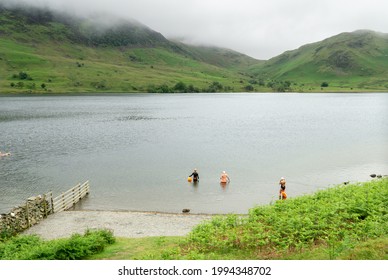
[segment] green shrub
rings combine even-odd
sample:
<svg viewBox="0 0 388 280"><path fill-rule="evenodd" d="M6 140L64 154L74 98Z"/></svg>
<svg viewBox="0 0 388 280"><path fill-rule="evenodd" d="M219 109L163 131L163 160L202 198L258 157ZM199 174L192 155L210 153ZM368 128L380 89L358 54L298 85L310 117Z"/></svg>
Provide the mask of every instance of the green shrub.
<svg viewBox="0 0 388 280"><path fill-rule="evenodd" d="M31 235L22 236L22 235L14 237L4 243L0 243L0 259L17 260L17 259L26 260L80 260L97 253L103 251L106 246L115 242L115 239L112 232L108 230L97 230L95 231L87 230L84 235L74 234L69 238L49 241L44 241L37 236Z"/></svg>
<svg viewBox="0 0 388 280"><path fill-rule="evenodd" d="M283 201L278 201L273 205L255 207L249 211L249 216L238 218L234 216L218 217L199 225L191 232L185 245L191 251L202 253L217 252L226 252L233 249L272 252L280 252L306 248L319 244L326 244L331 259L345 250L351 248L351 244L371 238L386 236L388 232L388 178L362 184L342 185L318 192L313 195L309 195Z"/></svg>
<svg viewBox="0 0 388 280"><path fill-rule="evenodd" d="M29 75L25 72L22 71L21 73L20 71L18 76L20 80L24 80L28 79Z"/></svg>
<svg viewBox="0 0 388 280"><path fill-rule="evenodd" d="M187 92L187 88L186 84L182 82L178 82L174 87L173 90L176 92L183 93Z"/></svg>

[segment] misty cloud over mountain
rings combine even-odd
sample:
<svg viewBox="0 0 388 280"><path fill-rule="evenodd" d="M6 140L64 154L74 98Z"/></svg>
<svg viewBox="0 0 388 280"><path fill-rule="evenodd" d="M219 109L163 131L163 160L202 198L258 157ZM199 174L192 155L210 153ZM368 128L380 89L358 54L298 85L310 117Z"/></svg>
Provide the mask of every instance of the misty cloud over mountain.
<svg viewBox="0 0 388 280"><path fill-rule="evenodd" d="M290 49L294 49L304 44L315 42L345 31L349 32L359 29L369 29L388 33L388 18L386 14L388 7L388 2L384 0L355 1L345 0L341 1L333 0L312 1L308 0L280 0L268 1L246 0L210 0L206 1L188 0L167 0L163 1L153 0L102 0L98 1L84 0L0 0L0 4L45 7L70 14L89 18L105 24L116 23L123 19L139 22L162 34L168 38L178 38L187 43L218 46L233 49L259 59L267 59Z"/></svg>

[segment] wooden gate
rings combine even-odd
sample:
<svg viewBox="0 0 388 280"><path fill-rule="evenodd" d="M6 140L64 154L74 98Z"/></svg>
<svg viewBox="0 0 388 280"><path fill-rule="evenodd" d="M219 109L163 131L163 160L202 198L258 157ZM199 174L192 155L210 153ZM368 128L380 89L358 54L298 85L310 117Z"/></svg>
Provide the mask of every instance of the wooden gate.
<svg viewBox="0 0 388 280"><path fill-rule="evenodd" d="M54 198L52 202L52 209L53 213L56 213L70 209L72 207L79 201L87 195L88 195L90 190L89 181L87 181L82 184L78 184L74 187Z"/></svg>

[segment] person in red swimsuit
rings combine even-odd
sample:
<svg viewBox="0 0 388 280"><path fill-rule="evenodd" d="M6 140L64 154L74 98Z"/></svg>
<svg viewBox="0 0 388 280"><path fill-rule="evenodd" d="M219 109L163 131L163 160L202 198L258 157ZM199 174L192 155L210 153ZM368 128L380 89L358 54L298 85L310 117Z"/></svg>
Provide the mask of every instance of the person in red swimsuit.
<svg viewBox="0 0 388 280"><path fill-rule="evenodd" d="M230 179L228 175L225 171L223 171L220 177L220 182L221 184L225 184L230 182Z"/></svg>

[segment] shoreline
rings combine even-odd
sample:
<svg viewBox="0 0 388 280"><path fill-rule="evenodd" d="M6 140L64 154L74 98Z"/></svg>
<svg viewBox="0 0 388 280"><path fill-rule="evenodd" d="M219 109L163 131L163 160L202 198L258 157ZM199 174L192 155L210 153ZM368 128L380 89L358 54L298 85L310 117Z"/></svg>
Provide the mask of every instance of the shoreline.
<svg viewBox="0 0 388 280"><path fill-rule="evenodd" d="M197 225L204 221L209 220L219 214L188 214L170 213L126 211L117 210L112 211L100 210L72 210L53 214L27 230L20 234L27 235L31 234L37 235L46 240L70 237L74 233L84 234L87 229L108 229L113 231L114 236L119 237L127 237L134 238L164 236L183 236L187 234Z"/></svg>
<svg viewBox="0 0 388 280"><path fill-rule="evenodd" d="M0 97L46 97L50 96L55 97L60 97L67 96L65 97L76 96L102 96L106 97L115 96L147 95L180 95L187 94L191 95L210 94L276 94L346 94L350 93L363 94L372 94L376 93L383 94L388 94L388 90L384 89L378 90L348 90L350 91L342 90L323 91L316 89L318 90L290 91L283 92L277 91L255 91L249 92L243 91L221 92L211 93L213 92L184 93L186 92L167 93L149 92L140 92L116 91L108 92L110 91L98 92L94 91L78 92L36 92L32 93L26 92L4 92L0 93Z"/></svg>
<svg viewBox="0 0 388 280"><path fill-rule="evenodd" d="M120 210L90 210L75 209L52 214L20 234L27 235L31 234L37 235L44 239L48 240L69 237L74 233L84 234L87 229L110 229L116 237L124 237L135 238L165 236L185 236L196 226L204 221L208 221L217 216L224 216L229 214L172 213L152 211ZM378 178L387 177L387 175L377 175L373 174L369 176ZM240 216L245 216L249 214L234 214Z"/></svg>

